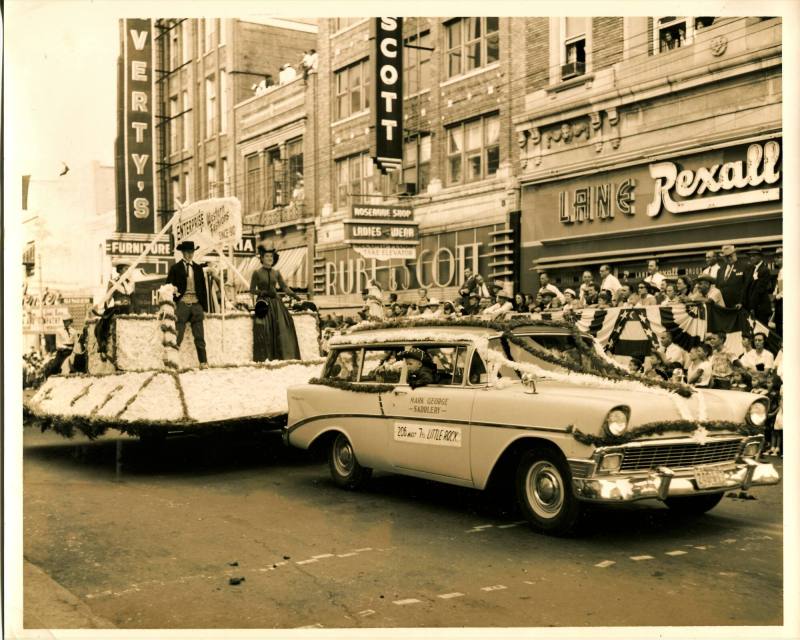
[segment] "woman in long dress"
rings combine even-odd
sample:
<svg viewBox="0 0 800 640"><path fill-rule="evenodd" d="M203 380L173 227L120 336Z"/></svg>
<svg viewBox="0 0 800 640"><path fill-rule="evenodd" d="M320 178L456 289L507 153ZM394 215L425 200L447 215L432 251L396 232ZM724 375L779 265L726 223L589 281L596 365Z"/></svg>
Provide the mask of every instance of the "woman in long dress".
<svg viewBox="0 0 800 640"><path fill-rule="evenodd" d="M262 266L252 274L250 292L256 296L256 311L254 323L253 361L300 359L300 352L292 318L281 300L278 290L283 294L299 299L297 295L285 282L281 274L273 265L277 262L278 254L276 250L259 247L258 251Z"/></svg>

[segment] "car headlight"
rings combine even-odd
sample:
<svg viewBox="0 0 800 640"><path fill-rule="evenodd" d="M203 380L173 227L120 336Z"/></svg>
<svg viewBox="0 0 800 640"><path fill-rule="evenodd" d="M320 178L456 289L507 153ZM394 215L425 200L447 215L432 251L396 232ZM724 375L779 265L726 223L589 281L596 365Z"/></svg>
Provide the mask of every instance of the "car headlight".
<svg viewBox="0 0 800 640"><path fill-rule="evenodd" d="M744 447L742 452L741 457L746 458L756 458L761 450L762 440L755 440L747 443Z"/></svg>
<svg viewBox="0 0 800 640"><path fill-rule="evenodd" d="M768 414L768 408L767 403L761 400L757 400L750 405L747 415L747 420L751 425L759 427L765 424Z"/></svg>
<svg viewBox="0 0 800 640"><path fill-rule="evenodd" d="M627 430L630 410L626 407L616 407L609 412L604 423L604 428L607 433L612 436L620 436Z"/></svg>

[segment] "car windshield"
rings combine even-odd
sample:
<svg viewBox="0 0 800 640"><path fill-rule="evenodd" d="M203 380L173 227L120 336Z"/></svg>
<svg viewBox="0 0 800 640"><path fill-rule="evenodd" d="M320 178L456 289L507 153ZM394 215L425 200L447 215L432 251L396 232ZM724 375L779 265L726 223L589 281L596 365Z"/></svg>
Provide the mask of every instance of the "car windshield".
<svg viewBox="0 0 800 640"><path fill-rule="evenodd" d="M623 374L624 370L618 368L611 362L596 353L592 342L588 340L583 346L579 346L572 334L529 334L517 336L519 343L509 341L506 337L491 338L489 342L490 350L499 352L505 357L515 362L534 364L547 371L556 371L563 372L565 368L576 369L591 374L602 374L612 368L616 369L616 373ZM519 373L505 366L500 372L501 376L519 378Z"/></svg>

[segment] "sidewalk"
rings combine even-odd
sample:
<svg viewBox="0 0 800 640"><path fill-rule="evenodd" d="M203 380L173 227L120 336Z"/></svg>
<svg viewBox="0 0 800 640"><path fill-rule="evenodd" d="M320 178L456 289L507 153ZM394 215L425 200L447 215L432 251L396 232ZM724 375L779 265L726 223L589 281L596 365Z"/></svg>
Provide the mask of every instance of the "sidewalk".
<svg viewBox="0 0 800 640"><path fill-rule="evenodd" d="M112 623L93 614L88 606L73 594L52 579L34 564L24 560L23 577L24 607L24 616L23 625L25 629L72 629L89 628L93 629L116 628Z"/></svg>

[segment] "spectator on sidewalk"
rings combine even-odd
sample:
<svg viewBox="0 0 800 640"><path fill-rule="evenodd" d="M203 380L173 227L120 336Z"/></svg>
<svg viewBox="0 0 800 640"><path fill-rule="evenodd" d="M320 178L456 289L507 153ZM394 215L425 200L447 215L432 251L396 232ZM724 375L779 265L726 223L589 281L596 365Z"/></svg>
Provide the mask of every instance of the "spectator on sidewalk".
<svg viewBox="0 0 800 640"><path fill-rule="evenodd" d="M679 302L684 303L689 302L692 292L693 284L687 275L679 275L676 279L675 283L676 291L676 295Z"/></svg>
<svg viewBox="0 0 800 640"><path fill-rule="evenodd" d="M690 351L690 357L686 382L697 387L710 387L712 376L710 357L712 352L710 345L703 343L693 347Z"/></svg>
<svg viewBox="0 0 800 640"><path fill-rule="evenodd" d="M726 264L720 268L717 276L716 285L722 295L724 302L724 306L728 308L742 308L745 298L745 286L746 266L743 262L738 260L734 245L724 245L721 251Z"/></svg>
<svg viewBox="0 0 800 640"><path fill-rule="evenodd" d="M598 295L598 291L596 283L590 281L586 286L585 294L581 301L584 307L584 308L597 306L598 301L597 297Z"/></svg>
<svg viewBox="0 0 800 640"><path fill-rule="evenodd" d="M730 379L733 372L733 367L734 357L725 347L726 335L722 332L710 332L706 334L706 343L711 347L712 351L710 356L712 376L712 388L730 389Z"/></svg>
<svg viewBox="0 0 800 640"><path fill-rule="evenodd" d="M647 275L644 279L645 282L655 288L656 292L660 291L662 283L667 279L659 272L657 260L653 259L650 259L647 264Z"/></svg>
<svg viewBox="0 0 800 640"><path fill-rule="evenodd" d="M701 273L712 277L716 281L717 276L720 268L719 261L716 251L710 250L705 253L705 260L706 264Z"/></svg>
<svg viewBox="0 0 800 640"><path fill-rule="evenodd" d="M661 301L660 306L672 306L681 303L677 296L676 287L674 283L667 283L665 289L665 298Z"/></svg>
<svg viewBox="0 0 800 640"><path fill-rule="evenodd" d="M673 342L672 336L669 331L665 331L660 338L660 348L654 351L654 355L657 362L657 368L663 370L667 378L671 377L672 371L676 366L682 369L687 369L689 364L689 354L679 345Z"/></svg>
<svg viewBox="0 0 800 640"><path fill-rule="evenodd" d="M771 370L774 365L774 357L771 352L765 349L766 337L765 333L759 332L754 335L753 340L753 348L746 352L742 357L740 361L742 366L752 372L762 372Z"/></svg>
<svg viewBox="0 0 800 640"><path fill-rule="evenodd" d="M635 298L632 302L632 306L653 306L657 305L657 302L648 283L643 280L638 283Z"/></svg>
<svg viewBox="0 0 800 640"><path fill-rule="evenodd" d="M587 270L583 272L582 277L581 283L579 288L578 295L581 304L585 306L587 304L586 299L586 294L590 284L594 286L593 277L591 271ZM590 304L593 304L597 301L594 301Z"/></svg>
<svg viewBox="0 0 800 640"><path fill-rule="evenodd" d="M724 301L721 293L715 285L712 277L707 274L701 274L696 281L696 289L689 297L690 301L713 303L724 307Z"/></svg>
<svg viewBox="0 0 800 640"><path fill-rule="evenodd" d="M601 280L600 287L601 291L605 290L610 292L612 296L617 292L621 285L620 281L611 273L610 265L604 264L600 266L599 272Z"/></svg>
<svg viewBox="0 0 800 640"><path fill-rule="evenodd" d="M545 272L541 272L539 278L540 282L540 286L539 293L544 294L544 292L548 291L552 293L563 304L564 299L563 295L559 289L555 285L550 282L549 275Z"/></svg>
<svg viewBox="0 0 800 640"><path fill-rule="evenodd" d="M779 335L783 335L783 285L782 262L782 247L777 247L774 258L774 265L777 270L775 277L775 285L772 293L774 309L773 316L773 323L775 330Z"/></svg>
<svg viewBox="0 0 800 640"><path fill-rule="evenodd" d="M763 252L760 247L754 247L748 252L752 265L746 274L745 280L744 307L760 322L766 326L772 313L772 307L770 299L770 294L773 284L770 272L764 260Z"/></svg>

